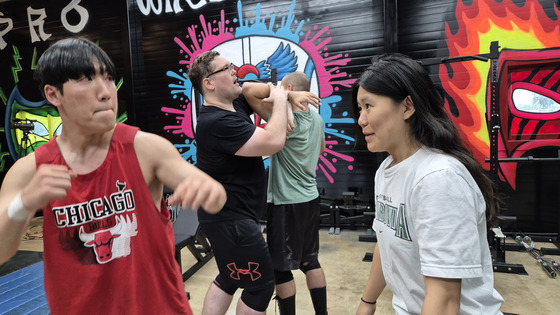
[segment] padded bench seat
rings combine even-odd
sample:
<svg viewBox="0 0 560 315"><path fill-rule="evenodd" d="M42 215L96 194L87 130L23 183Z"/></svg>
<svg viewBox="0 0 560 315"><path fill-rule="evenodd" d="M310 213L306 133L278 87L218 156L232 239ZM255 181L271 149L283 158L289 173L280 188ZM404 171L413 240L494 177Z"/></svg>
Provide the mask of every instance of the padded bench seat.
<svg viewBox="0 0 560 315"><path fill-rule="evenodd" d="M182 210L170 209L172 213L173 226L175 238L175 257L181 268L182 276L184 282L188 279L211 259L213 258L213 253L210 245L206 237L200 229L198 220L197 213L189 209L187 210ZM182 266L181 251L184 247L188 248L192 255L196 258L196 262L183 273Z"/></svg>

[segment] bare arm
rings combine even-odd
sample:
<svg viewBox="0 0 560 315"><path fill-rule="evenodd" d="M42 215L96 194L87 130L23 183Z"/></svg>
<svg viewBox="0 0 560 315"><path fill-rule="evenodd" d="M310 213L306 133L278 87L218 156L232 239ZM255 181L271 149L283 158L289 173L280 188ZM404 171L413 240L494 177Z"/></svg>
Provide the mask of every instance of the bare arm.
<svg viewBox="0 0 560 315"><path fill-rule="evenodd" d="M451 279L437 278L424 276L424 280L426 291L426 295L422 309L422 314L451 314L449 315L459 314L461 291L461 279Z"/></svg>
<svg viewBox="0 0 560 315"><path fill-rule="evenodd" d="M268 122L272 110L273 103L262 101L270 96L271 89L275 87L271 84L248 82L243 83L243 94L248 103L255 113Z"/></svg>
<svg viewBox="0 0 560 315"><path fill-rule="evenodd" d="M35 163L35 156L32 154L17 161L9 170L4 179L0 193L0 241L0 264L10 259L17 251L21 243L21 240L29 224L38 209L42 209L51 199L63 199L71 185L71 179L76 177L76 173L70 170L66 166L56 165L43 165L37 169ZM18 194L20 194L22 205L21 211L27 216L21 220L15 220L8 216L8 208Z"/></svg>
<svg viewBox="0 0 560 315"><path fill-rule="evenodd" d="M191 208L195 210L199 207L210 213L216 213L220 211L225 203L226 199L226 194L225 190L221 184L205 173L183 159L175 147L166 139L154 134L139 131L135 137L134 144L144 177L149 188L155 203L158 207L162 196L163 184L173 190L173 194L168 201L171 204L180 204L184 208Z"/></svg>
<svg viewBox="0 0 560 315"><path fill-rule="evenodd" d="M363 300L370 302L376 302L379 297L384 289L386 284L382 271L382 267L381 262L378 245L375 247L371 268L366 287L362 296ZM375 313L376 309L376 304L370 304L360 301L360 304L356 313L358 315L370 315Z"/></svg>
<svg viewBox="0 0 560 315"><path fill-rule="evenodd" d="M274 87L274 86L270 84L247 82L243 86L243 92L246 99L253 110L253 111L263 119L268 122L272 112L272 102L264 100L270 96L270 89ZM288 116L287 127L287 134L291 133L295 127L293 121L293 115L292 111L291 106L286 106Z"/></svg>
<svg viewBox="0 0 560 315"><path fill-rule="evenodd" d="M272 84L245 82L243 85L243 93L246 99L253 110L257 114L267 122L272 111L272 102L262 101L269 97L271 92L274 87ZM309 103L317 108L321 105L320 98L311 92L299 91L288 91L288 101L303 110L307 111ZM287 108L291 111L291 105Z"/></svg>
<svg viewBox="0 0 560 315"><path fill-rule="evenodd" d="M262 102L270 102L273 104L272 108L272 112L264 128L256 128L255 131L251 137L235 154L239 156L261 156L273 154L279 151L283 148L286 139L287 121L287 111L286 107L288 107L287 94L284 88L280 86L274 86L269 83L270 95L268 98L262 100ZM244 90L244 94L247 99L247 95Z"/></svg>

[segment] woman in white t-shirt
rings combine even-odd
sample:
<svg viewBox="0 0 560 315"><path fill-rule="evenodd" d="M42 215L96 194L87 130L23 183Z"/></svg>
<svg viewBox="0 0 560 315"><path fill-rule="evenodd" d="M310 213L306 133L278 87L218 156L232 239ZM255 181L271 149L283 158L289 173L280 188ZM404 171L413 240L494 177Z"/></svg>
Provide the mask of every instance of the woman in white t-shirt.
<svg viewBox="0 0 560 315"><path fill-rule="evenodd" d="M374 254L369 278L356 314L375 314L376 300L386 286L392 291L395 314L499 314L503 299L493 286L493 268L487 238L488 223L496 218L499 208L499 202L494 193L494 185L463 143L457 130L444 108L444 101L426 71L414 60L399 54L378 56L364 72L353 89L353 101L359 112L358 123L362 130L369 151L390 153L375 174L375 197L376 215L373 225L378 241Z"/></svg>

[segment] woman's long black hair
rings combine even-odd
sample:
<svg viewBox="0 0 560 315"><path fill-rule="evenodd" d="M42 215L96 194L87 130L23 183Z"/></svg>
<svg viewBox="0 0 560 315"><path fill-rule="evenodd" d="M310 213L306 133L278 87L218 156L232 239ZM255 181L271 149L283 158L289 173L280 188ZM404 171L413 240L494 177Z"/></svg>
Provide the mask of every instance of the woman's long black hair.
<svg viewBox="0 0 560 315"><path fill-rule="evenodd" d="M374 58L372 63L362 74L354 86L352 99L355 107L357 107L357 89L361 87L371 93L388 97L398 104L410 95L415 108L415 113L409 120L412 138L427 147L438 149L460 161L467 169L478 185L484 197L486 204L486 216L489 226L495 223L499 212L501 203L495 192L495 185L479 163L474 158L471 151L465 146L455 125L445 110L443 98L423 67L412 59L401 54L386 54Z"/></svg>

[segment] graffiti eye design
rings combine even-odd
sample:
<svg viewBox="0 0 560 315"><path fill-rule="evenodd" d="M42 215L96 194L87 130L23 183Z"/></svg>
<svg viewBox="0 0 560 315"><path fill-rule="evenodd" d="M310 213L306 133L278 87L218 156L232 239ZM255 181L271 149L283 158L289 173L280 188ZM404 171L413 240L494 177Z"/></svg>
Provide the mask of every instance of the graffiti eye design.
<svg viewBox="0 0 560 315"><path fill-rule="evenodd" d="M517 110L523 112L539 114L546 114L555 113L560 111L560 104L552 98L546 96L526 89L518 88L513 91L512 96L513 104Z"/></svg>
<svg viewBox="0 0 560 315"><path fill-rule="evenodd" d="M46 137L49 136L49 132L47 128L40 122L36 122L33 122L34 128L33 133L38 136L42 137Z"/></svg>
<svg viewBox="0 0 560 315"><path fill-rule="evenodd" d="M60 135L62 128L62 124L59 124L59 125L56 129L53 134L53 136L57 136Z"/></svg>

